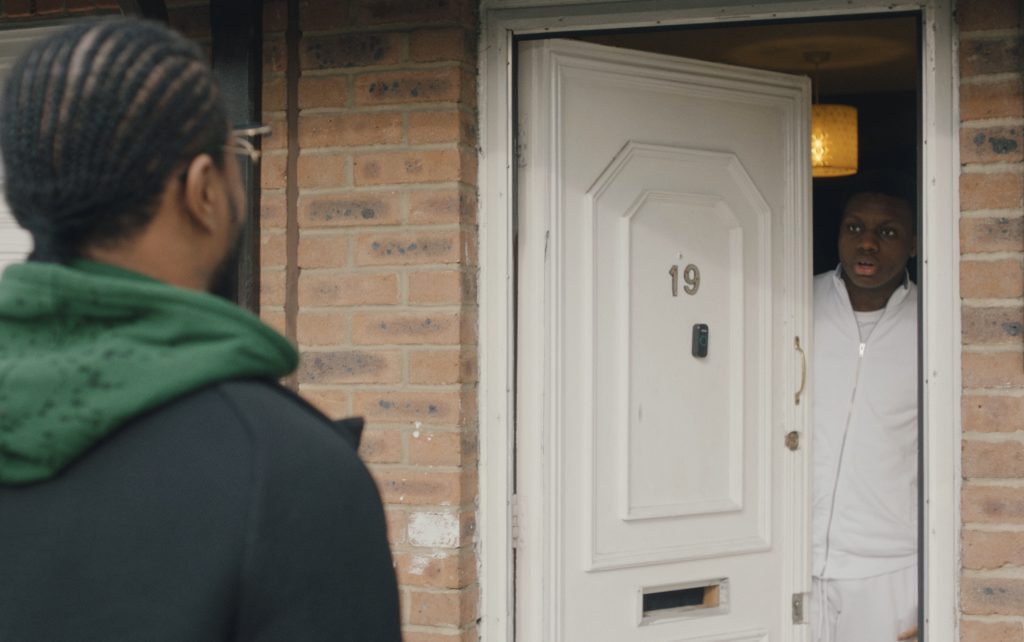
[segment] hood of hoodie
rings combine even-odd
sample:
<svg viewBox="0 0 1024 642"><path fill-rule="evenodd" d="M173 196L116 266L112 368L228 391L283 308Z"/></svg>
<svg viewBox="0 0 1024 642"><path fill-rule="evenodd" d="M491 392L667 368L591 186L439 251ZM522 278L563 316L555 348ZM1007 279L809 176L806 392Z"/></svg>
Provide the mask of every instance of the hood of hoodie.
<svg viewBox="0 0 1024 642"><path fill-rule="evenodd" d="M120 268L81 260L69 266L46 263L28 263L9 266L0 281L0 484L25 484L52 478L97 442L130 419L193 390L228 379L254 377L279 378L293 371L297 363L297 353L288 341L247 311L213 295L175 287Z"/></svg>

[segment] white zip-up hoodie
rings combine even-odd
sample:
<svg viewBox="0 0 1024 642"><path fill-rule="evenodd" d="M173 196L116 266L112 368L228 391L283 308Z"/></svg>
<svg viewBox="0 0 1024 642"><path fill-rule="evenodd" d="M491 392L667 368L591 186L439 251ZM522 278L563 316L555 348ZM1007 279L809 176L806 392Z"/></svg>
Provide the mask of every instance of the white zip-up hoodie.
<svg viewBox="0 0 1024 642"><path fill-rule="evenodd" d="M813 432L813 576L832 579L850 579L870 577L912 566L917 561L918 397L917 287L908 279L892 293L881 318L862 341L840 268L814 277Z"/></svg>

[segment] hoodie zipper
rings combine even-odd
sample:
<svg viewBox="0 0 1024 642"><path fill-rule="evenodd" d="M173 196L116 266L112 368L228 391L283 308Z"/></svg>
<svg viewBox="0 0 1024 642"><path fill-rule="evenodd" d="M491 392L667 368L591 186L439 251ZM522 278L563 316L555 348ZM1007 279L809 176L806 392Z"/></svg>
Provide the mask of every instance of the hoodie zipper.
<svg viewBox="0 0 1024 642"><path fill-rule="evenodd" d="M846 444L859 384L859 374L866 347L866 343L862 340L859 344L857 361L855 369L854 384L851 395L850 404L844 427L831 495L830 507L826 530L824 561L819 576L824 578L829 562L830 544L838 485L842 469Z"/></svg>

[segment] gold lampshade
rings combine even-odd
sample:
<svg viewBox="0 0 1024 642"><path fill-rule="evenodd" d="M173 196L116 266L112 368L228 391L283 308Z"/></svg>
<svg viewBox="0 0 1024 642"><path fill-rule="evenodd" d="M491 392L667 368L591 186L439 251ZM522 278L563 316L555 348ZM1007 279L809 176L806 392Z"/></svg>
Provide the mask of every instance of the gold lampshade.
<svg viewBox="0 0 1024 642"><path fill-rule="evenodd" d="M830 104L814 104L812 108L812 124L811 145L812 177L836 177L856 174L858 170L858 150L857 109L851 106Z"/></svg>

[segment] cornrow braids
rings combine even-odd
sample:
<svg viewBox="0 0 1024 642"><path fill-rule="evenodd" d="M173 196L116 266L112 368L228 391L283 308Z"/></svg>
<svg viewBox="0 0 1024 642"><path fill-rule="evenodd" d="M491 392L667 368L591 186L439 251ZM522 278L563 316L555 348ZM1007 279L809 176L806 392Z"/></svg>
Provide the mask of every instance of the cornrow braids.
<svg viewBox="0 0 1024 642"><path fill-rule="evenodd" d="M82 247L125 239L149 223L167 180L199 153L210 153L219 165L225 158L221 147L229 134L226 110L218 85L198 46L158 23L122 18L79 23L35 45L15 64L4 85L0 113L0 143L6 176L6 195L16 221L32 234L35 245L31 260L65 262L77 257Z"/></svg>

